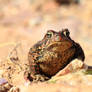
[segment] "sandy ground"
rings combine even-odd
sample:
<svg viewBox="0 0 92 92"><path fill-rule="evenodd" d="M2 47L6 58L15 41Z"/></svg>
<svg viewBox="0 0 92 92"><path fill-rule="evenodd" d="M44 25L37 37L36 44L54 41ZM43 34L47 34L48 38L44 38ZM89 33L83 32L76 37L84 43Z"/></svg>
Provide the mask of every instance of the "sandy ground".
<svg viewBox="0 0 92 92"><path fill-rule="evenodd" d="M92 65L91 59L92 55L92 47L91 49L92 43L92 1L90 0L79 0L81 1L80 4L76 5L75 4L67 5L62 5L60 6L52 0L42 0L39 2L35 0L29 0L31 1L25 0L19 0L21 1L15 0L9 0L7 3L7 0L0 0L0 42L0 61L5 60L8 56L9 54L16 45L16 44L21 42L24 43L23 48L25 48L23 54L27 56L28 51L31 46L39 40L41 40L48 29L52 29L58 31L63 29L61 28L67 28L70 30L70 34L73 39L81 45L85 53L86 59L85 58L85 63L89 65ZM39 92L37 91L42 92L46 89L46 92L89 92L92 90L91 86L79 84L81 85L77 87L78 86L71 87L70 85L60 84L48 84L42 83L44 84L33 84L30 88L28 85L28 89L22 89L22 91L20 92L29 92L26 90L31 90L31 92ZM85 89L87 88L88 90L86 91ZM67 85L67 90L66 88Z"/></svg>

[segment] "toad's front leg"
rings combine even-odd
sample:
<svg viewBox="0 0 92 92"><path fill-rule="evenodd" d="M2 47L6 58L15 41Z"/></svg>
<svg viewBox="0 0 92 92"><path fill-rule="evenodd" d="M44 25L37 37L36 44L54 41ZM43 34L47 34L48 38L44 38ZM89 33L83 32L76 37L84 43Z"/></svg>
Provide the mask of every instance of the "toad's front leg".
<svg viewBox="0 0 92 92"><path fill-rule="evenodd" d="M30 67L29 65L29 70L24 72L24 79L31 82L35 82L42 81L42 82L48 80L49 78L43 74L41 74L40 69L38 64L34 63L31 62Z"/></svg>

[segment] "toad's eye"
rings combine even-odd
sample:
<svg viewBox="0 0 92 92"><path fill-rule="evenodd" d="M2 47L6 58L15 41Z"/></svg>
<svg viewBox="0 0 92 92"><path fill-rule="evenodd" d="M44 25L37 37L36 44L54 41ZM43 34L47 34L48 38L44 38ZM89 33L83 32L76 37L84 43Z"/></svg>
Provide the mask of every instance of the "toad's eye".
<svg viewBox="0 0 92 92"><path fill-rule="evenodd" d="M69 36L70 32L69 33L68 29L65 29L63 32L63 33L65 36Z"/></svg>
<svg viewBox="0 0 92 92"><path fill-rule="evenodd" d="M63 33L66 37L67 35L66 31L65 30Z"/></svg>
<svg viewBox="0 0 92 92"><path fill-rule="evenodd" d="M47 32L46 36L49 38L51 38L53 34L52 32Z"/></svg>

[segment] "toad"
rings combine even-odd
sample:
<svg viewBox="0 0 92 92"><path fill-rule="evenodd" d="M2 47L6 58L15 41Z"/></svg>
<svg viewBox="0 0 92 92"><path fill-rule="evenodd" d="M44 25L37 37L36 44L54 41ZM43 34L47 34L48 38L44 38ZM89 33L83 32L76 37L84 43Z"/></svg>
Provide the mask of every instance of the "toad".
<svg viewBox="0 0 92 92"><path fill-rule="evenodd" d="M71 39L69 30L68 29L64 29L61 31L57 32L53 30L48 30L43 39L35 44L32 48L31 47L28 54L28 58L30 67L30 72L28 77L31 81L35 80L38 81L42 81L46 80L50 78L66 66L73 60L76 58L82 60L80 61L84 61L85 57L84 53L81 47L78 43Z"/></svg>

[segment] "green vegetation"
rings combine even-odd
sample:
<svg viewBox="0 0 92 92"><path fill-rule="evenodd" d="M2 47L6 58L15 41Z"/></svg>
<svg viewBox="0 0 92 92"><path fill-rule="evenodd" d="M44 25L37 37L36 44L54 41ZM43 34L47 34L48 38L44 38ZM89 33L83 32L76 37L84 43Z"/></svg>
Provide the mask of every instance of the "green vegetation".
<svg viewBox="0 0 92 92"><path fill-rule="evenodd" d="M84 74L88 74L92 75L92 70L88 70L84 72L86 73Z"/></svg>

